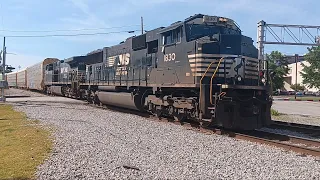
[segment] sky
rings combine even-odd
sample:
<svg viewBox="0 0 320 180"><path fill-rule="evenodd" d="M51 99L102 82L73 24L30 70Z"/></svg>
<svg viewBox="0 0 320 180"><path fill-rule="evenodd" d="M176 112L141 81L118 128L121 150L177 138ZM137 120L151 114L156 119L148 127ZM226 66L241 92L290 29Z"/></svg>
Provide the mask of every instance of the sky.
<svg viewBox="0 0 320 180"><path fill-rule="evenodd" d="M100 48L117 44L129 37L141 33L140 20L141 15L144 19L144 29L149 30L163 26L167 26L174 22L181 20L198 13L204 14L221 16L230 18L237 22L242 30L244 35L252 37L256 46L257 34L257 24L261 19L268 23L279 24L287 24L320 25L319 19L320 13L318 9L320 1L314 0L270 0L266 1L252 0L140 0L30 0L12 0L8 1L0 0L0 42L2 46L3 36L6 36L7 57L7 63L18 69L19 65L21 69L39 62L45 58L52 57L63 59L79 55L83 55L87 53ZM277 49L285 54L303 54L307 51L305 46L265 45L265 52L267 53ZM92 34L95 33L107 33L102 35L56 37L9 37L13 36L52 35L71 34ZM133 31L136 33L130 34L124 31Z"/></svg>

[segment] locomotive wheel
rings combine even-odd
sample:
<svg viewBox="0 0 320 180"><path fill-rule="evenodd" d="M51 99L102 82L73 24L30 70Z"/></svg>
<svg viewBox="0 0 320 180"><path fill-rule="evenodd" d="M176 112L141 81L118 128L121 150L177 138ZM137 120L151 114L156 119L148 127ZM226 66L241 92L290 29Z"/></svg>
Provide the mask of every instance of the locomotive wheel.
<svg viewBox="0 0 320 180"><path fill-rule="evenodd" d="M91 103L91 98L90 93L87 89L86 92L86 101L89 103Z"/></svg>
<svg viewBox="0 0 320 180"><path fill-rule="evenodd" d="M94 94L94 103L95 105L99 105L100 103L100 101L97 95L98 94Z"/></svg>
<svg viewBox="0 0 320 180"><path fill-rule="evenodd" d="M212 126L212 121L201 120L200 123L201 127L207 128Z"/></svg>
<svg viewBox="0 0 320 180"><path fill-rule="evenodd" d="M90 101L88 101L92 104L95 104L95 93L91 91L89 95L89 97Z"/></svg>
<svg viewBox="0 0 320 180"><path fill-rule="evenodd" d="M156 111L155 109L155 116L160 120L162 116L162 112L161 109L157 109Z"/></svg>
<svg viewBox="0 0 320 180"><path fill-rule="evenodd" d="M182 122L184 122L186 118L186 115L183 113L181 113L175 112L173 116L175 121Z"/></svg>

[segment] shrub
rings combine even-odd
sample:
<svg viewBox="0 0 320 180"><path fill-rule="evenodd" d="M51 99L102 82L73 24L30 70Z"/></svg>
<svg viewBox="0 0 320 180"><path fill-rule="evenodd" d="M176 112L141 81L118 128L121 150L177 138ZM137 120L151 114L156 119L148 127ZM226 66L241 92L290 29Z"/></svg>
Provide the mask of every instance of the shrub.
<svg viewBox="0 0 320 180"><path fill-rule="evenodd" d="M274 116L279 116L280 114L277 110L273 109L271 109L271 115Z"/></svg>
<svg viewBox="0 0 320 180"><path fill-rule="evenodd" d="M296 91L302 91L306 90L305 86L301 85L302 84L297 84L297 87L296 84L293 84L289 87L292 89Z"/></svg>

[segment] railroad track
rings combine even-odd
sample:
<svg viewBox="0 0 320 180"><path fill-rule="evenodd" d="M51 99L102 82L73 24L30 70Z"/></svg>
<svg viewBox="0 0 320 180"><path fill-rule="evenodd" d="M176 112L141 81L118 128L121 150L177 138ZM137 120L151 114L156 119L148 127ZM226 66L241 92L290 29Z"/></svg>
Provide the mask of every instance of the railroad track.
<svg viewBox="0 0 320 180"><path fill-rule="evenodd" d="M171 119L163 118L160 119L147 113L121 108L108 106L103 106L88 104L89 106L101 108L119 112L119 111L125 113L129 113L144 117L150 120L160 122L167 123L171 123L185 127L186 129L196 131L201 133L210 134L216 134L244 140L257 143L275 146L298 153L302 155L310 155L320 157L320 141L308 139L292 136L280 134L257 130L253 131L245 131L237 132L218 128L212 127L203 127L196 123L192 122L183 122L183 123L172 120Z"/></svg>
<svg viewBox="0 0 320 180"><path fill-rule="evenodd" d="M270 125L269 128L274 129L288 130L296 132L299 132L308 135L312 137L320 137L320 126L307 125L303 124L292 123L279 121L273 121L273 124Z"/></svg>
<svg viewBox="0 0 320 180"><path fill-rule="evenodd" d="M316 156L320 157L320 141L318 141L296 137L286 135L267 132L261 131L248 131L238 132L226 130L218 128L210 127L203 127L196 123L192 122L179 122L165 118L160 119L154 116L147 113L133 110L116 107L110 106L100 105L88 103L87 105L93 107L114 111L133 114L144 117L150 120L154 121L167 123L171 123L185 127L186 129L196 131L201 133L210 134L216 134L244 140L258 143L270 145L282 148L299 153L305 155L309 155ZM303 125L291 123L284 123L276 121L270 128L276 128L289 129L289 127L293 130L297 131L297 130L305 132L310 131L316 132L316 130L318 134L320 128L315 126Z"/></svg>
<svg viewBox="0 0 320 180"><path fill-rule="evenodd" d="M255 131L247 132L239 134L240 138L256 142L272 145L286 149L305 155L320 156L320 141L308 139L292 136L274 133L267 132L258 130Z"/></svg>
<svg viewBox="0 0 320 180"><path fill-rule="evenodd" d="M258 130L252 131L247 131L237 132L226 130L214 128L210 128L208 129L204 129L200 131L205 132L210 132L221 135L224 135L238 139L264 144L270 145L282 148L304 155L310 155L320 157L320 141L308 139L292 136L274 133L267 132Z"/></svg>
<svg viewBox="0 0 320 180"><path fill-rule="evenodd" d="M215 134L222 135L234 138L258 143L263 144L270 145L278 147L298 153L304 155L310 155L320 157L320 141L308 139L292 136L274 133L267 132L258 130L252 131L246 131L238 132L226 130L218 128L203 128L199 126L186 123L181 125L191 128L195 128L199 131L203 133L210 134ZM173 122L176 124L181 124L177 122Z"/></svg>

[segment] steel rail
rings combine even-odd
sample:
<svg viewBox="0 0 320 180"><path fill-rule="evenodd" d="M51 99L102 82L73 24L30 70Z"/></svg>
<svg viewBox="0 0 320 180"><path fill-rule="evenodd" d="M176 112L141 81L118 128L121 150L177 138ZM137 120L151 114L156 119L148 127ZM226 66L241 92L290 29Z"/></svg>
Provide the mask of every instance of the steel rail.
<svg viewBox="0 0 320 180"><path fill-rule="evenodd" d="M259 131L243 132L245 133L240 132L226 131L219 129L215 129L213 130L217 133L215 134L227 135L234 138L239 139L245 140L258 143L264 144L271 145L289 150L293 151L300 154L316 156L320 156L320 142L318 141L291 136L284 135L275 133L271 133L263 131ZM293 144L293 143L306 145L304 146L300 146Z"/></svg>
<svg viewBox="0 0 320 180"><path fill-rule="evenodd" d="M246 140L248 141L255 142L263 144L271 145L289 150L294 151L294 152L306 155L318 156L319 158L320 154L320 150L306 147L294 145L295 144L291 144L280 142L278 141L261 138L256 137L243 134L236 134L234 138Z"/></svg>
<svg viewBox="0 0 320 180"><path fill-rule="evenodd" d="M200 131L201 133L222 135L234 138L248 141L263 144L269 145L281 148L298 153L304 155L310 155L320 157L320 141L285 135L281 134L273 133L262 131L257 131L259 130L253 131L237 132L215 128L204 128L199 125L192 123L187 122L183 123L179 122L171 122L177 125L181 125L190 130ZM295 144L301 144L304 146L297 145Z"/></svg>
<svg viewBox="0 0 320 180"><path fill-rule="evenodd" d="M307 146L313 146L318 148L319 150L320 146L320 141L309 139L304 138L295 136L281 134L268 132L264 131L257 130L255 131L251 131L253 132L246 134L248 135L252 135L256 137L264 138L265 139L274 140L282 142L289 142L299 144L303 144Z"/></svg>
<svg viewBox="0 0 320 180"><path fill-rule="evenodd" d="M302 133L317 137L320 136L320 126L316 126L303 124L294 123L279 121L273 121L273 122L269 127L269 128L276 129L281 129L293 131L298 132L302 132Z"/></svg>

